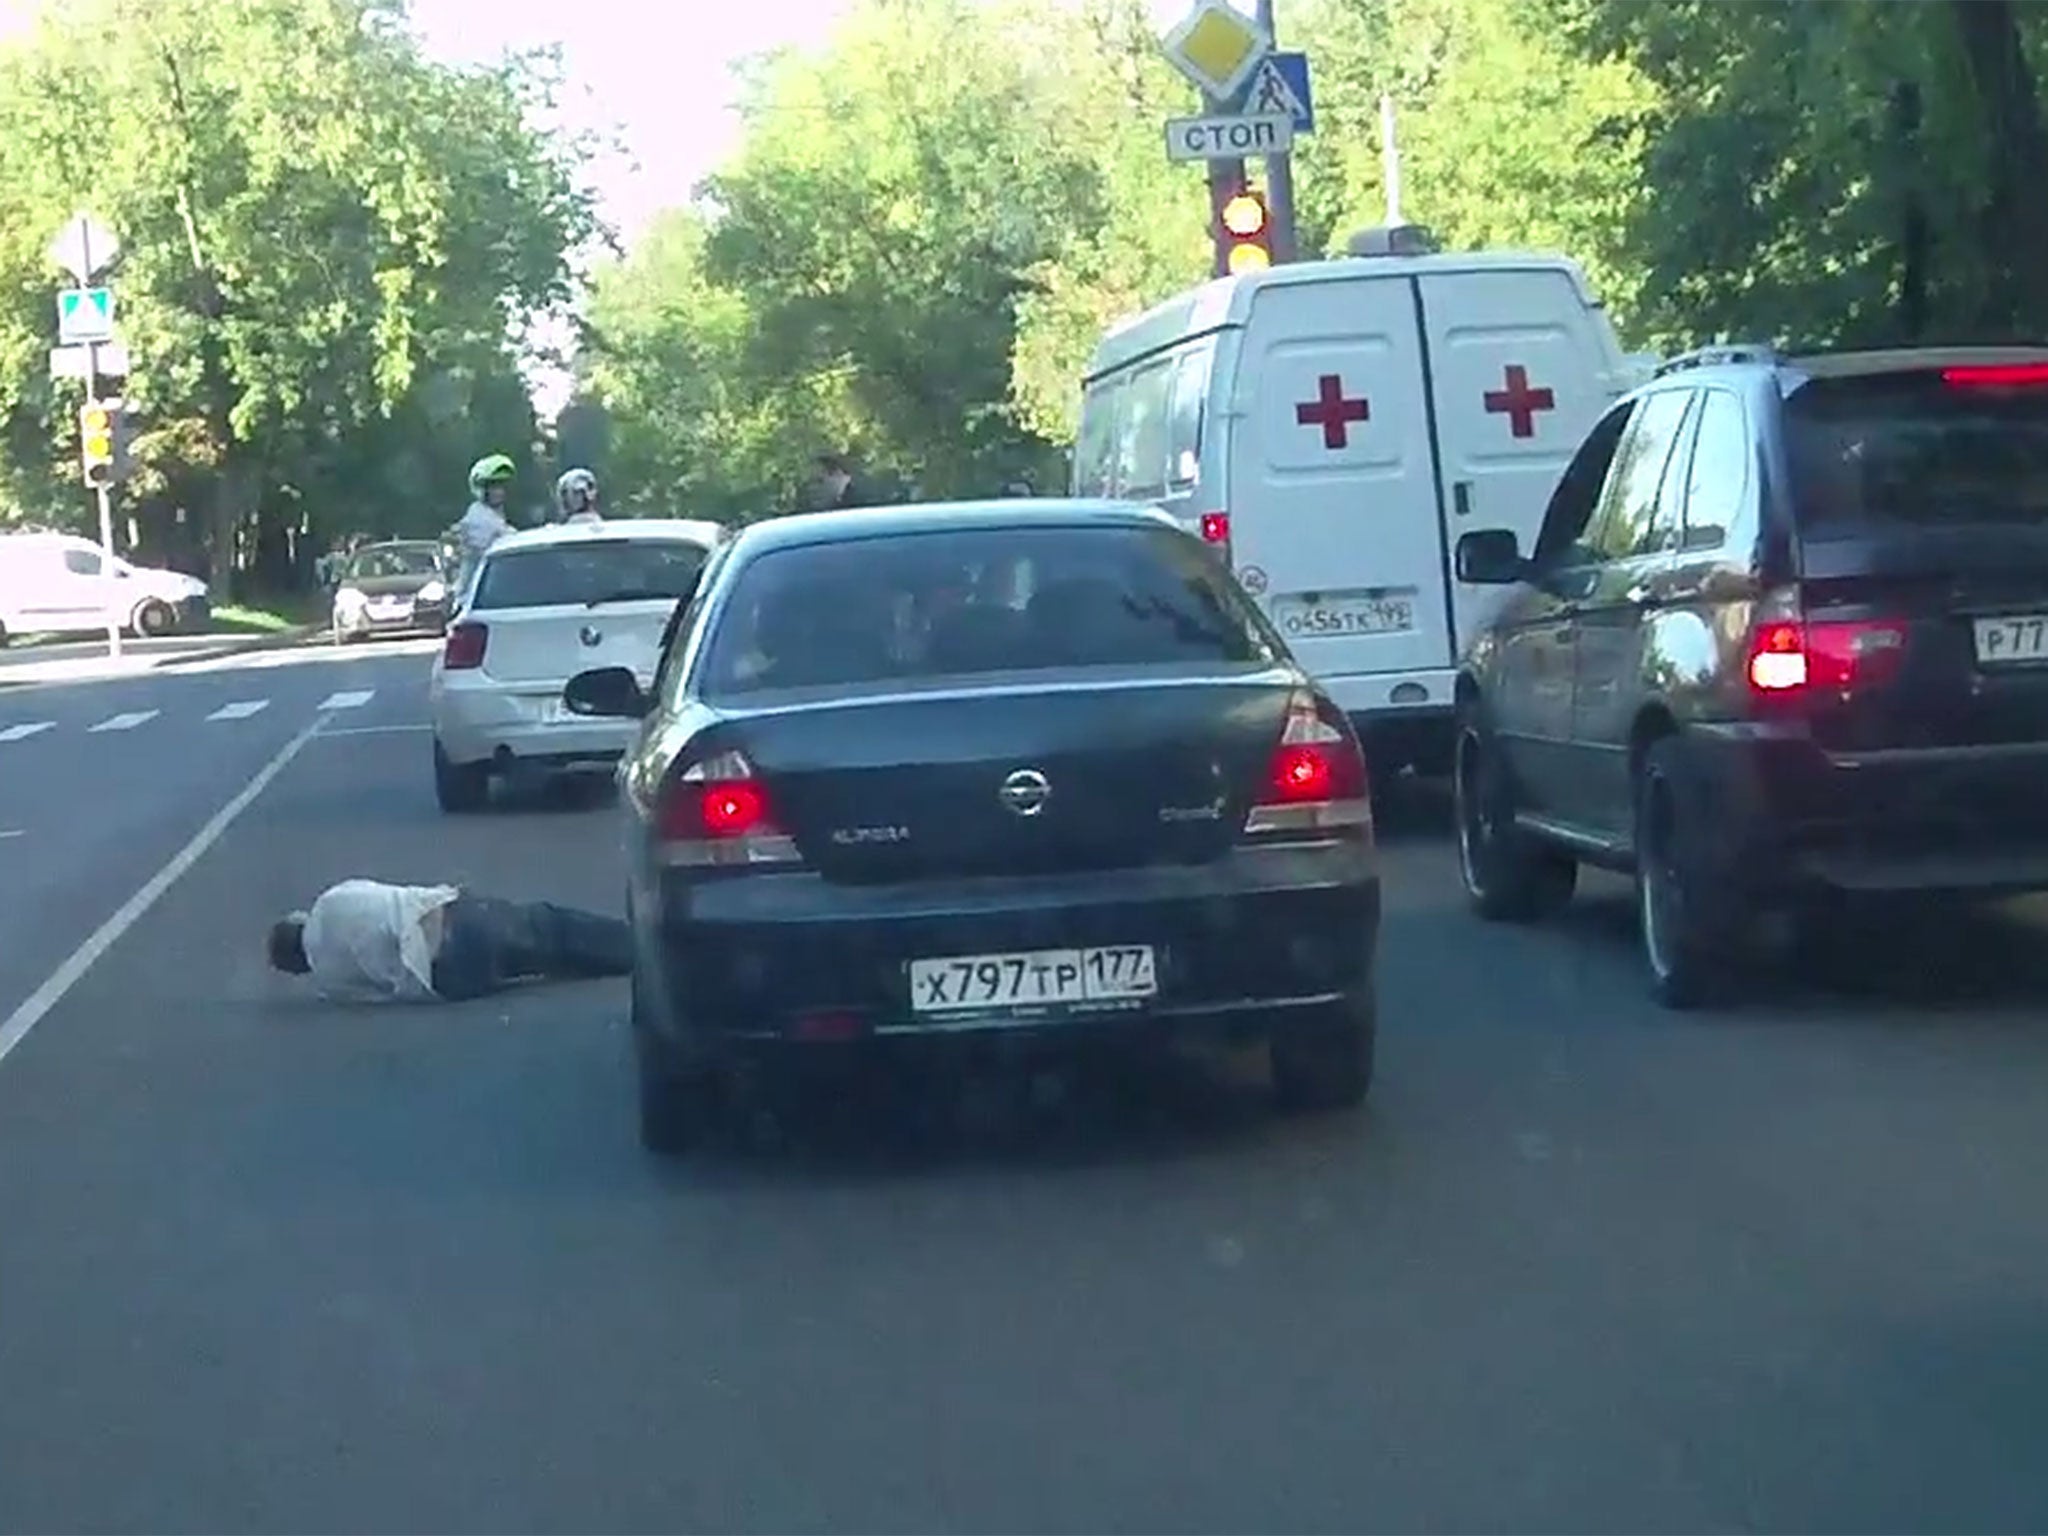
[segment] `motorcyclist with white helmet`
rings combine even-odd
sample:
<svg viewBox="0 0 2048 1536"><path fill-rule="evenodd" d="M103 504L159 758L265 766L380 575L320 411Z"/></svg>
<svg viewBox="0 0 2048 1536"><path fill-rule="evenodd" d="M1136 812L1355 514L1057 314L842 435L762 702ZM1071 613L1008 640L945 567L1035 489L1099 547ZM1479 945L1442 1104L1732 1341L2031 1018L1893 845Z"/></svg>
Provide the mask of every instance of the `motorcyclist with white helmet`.
<svg viewBox="0 0 2048 1536"><path fill-rule="evenodd" d="M575 467L562 474L555 485L556 520L565 523L593 522L602 521L598 481L593 472L587 468Z"/></svg>
<svg viewBox="0 0 2048 1536"><path fill-rule="evenodd" d="M505 454L491 454L477 460L469 472L468 483L474 500L451 530L460 563L454 590L465 595L487 549L512 530L504 509L511 484L517 474L515 462Z"/></svg>

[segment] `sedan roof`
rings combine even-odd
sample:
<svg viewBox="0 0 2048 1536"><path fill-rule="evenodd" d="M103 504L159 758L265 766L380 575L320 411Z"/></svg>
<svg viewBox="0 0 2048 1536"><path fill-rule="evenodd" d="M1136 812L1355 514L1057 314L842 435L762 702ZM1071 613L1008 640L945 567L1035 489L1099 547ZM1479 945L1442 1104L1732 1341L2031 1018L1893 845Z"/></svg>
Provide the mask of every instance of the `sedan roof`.
<svg viewBox="0 0 2048 1536"><path fill-rule="evenodd" d="M1017 529L1040 527L1179 527L1170 516L1155 507L1138 503L1085 498L1013 498L993 500L919 503L868 508L850 508L784 516L750 525L739 533L736 554L754 554L772 550L976 528Z"/></svg>

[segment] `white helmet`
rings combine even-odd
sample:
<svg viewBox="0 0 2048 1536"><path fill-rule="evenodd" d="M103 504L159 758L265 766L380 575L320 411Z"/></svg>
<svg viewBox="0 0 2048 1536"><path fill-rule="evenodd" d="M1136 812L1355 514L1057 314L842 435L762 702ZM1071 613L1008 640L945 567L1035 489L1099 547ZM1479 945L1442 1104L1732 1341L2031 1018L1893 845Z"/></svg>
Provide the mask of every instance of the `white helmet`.
<svg viewBox="0 0 2048 1536"><path fill-rule="evenodd" d="M558 513L565 520L581 516L595 518L599 516L599 489L596 476L588 468L571 468L560 476L554 489Z"/></svg>

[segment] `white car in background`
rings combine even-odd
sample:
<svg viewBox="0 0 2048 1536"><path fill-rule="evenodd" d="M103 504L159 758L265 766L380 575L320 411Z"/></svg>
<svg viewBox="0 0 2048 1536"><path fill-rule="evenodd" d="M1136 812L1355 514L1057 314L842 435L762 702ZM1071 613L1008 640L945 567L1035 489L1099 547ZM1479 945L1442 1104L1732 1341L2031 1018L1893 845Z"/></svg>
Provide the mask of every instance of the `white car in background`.
<svg viewBox="0 0 2048 1536"><path fill-rule="evenodd" d="M543 527L507 535L486 552L434 664L430 686L435 786L439 805L449 813L476 810L487 802L493 778L602 769L618 762L637 727L636 722L573 716L563 707L563 687L571 676L595 667L624 666L651 687L666 626L727 530L702 520L620 520Z"/></svg>

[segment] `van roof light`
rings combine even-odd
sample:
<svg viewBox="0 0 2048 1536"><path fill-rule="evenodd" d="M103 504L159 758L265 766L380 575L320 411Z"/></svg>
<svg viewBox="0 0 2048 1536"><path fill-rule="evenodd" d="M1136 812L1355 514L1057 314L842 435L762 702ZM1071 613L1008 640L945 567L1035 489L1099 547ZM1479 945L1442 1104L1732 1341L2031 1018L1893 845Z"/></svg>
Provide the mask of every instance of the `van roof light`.
<svg viewBox="0 0 2048 1536"><path fill-rule="evenodd" d="M1434 254L1441 250L1440 241L1427 227L1415 223L1403 222L1358 231L1352 235L1347 243L1347 254L1356 257L1404 257Z"/></svg>
<svg viewBox="0 0 2048 1536"><path fill-rule="evenodd" d="M1770 343L1718 343L1667 358L1656 367L1655 376L1662 377L1672 373L1694 368L1753 363L1776 365L1780 360L1777 348Z"/></svg>

